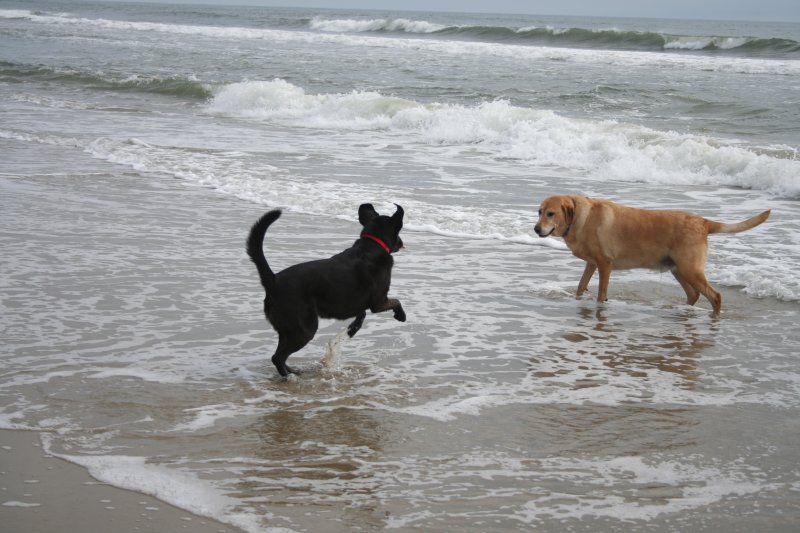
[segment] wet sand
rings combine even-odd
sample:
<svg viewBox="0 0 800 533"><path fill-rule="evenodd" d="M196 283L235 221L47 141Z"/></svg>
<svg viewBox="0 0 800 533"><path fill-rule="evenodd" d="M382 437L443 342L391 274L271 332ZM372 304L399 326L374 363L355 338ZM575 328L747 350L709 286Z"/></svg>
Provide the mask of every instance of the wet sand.
<svg viewBox="0 0 800 533"><path fill-rule="evenodd" d="M113 487L95 480L83 468L48 454L43 449L38 432L0 430L0 522L5 533L43 533L92 531L151 532L234 533L240 530L210 519L194 515L146 495Z"/></svg>

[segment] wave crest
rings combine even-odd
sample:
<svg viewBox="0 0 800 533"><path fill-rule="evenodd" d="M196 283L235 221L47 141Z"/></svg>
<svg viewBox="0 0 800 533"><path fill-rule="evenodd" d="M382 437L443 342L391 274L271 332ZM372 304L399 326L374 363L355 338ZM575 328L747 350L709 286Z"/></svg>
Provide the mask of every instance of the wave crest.
<svg viewBox="0 0 800 533"><path fill-rule="evenodd" d="M394 19L327 19L320 17L314 17L309 23L309 28L316 31L335 32L402 32L423 34L436 32L445 29L446 26L426 21L416 21L402 18Z"/></svg>
<svg viewBox="0 0 800 533"><path fill-rule="evenodd" d="M800 57L800 41L780 38L764 39L752 37L711 37L670 35L653 32L628 30L544 27L466 26L444 25L422 20L394 19L327 19L317 16L309 22L308 31L243 27L191 25L78 18L65 14L39 14L28 10L0 10L0 18L24 18L42 24L85 26L105 30L160 32L177 35L201 35L213 38L275 40L283 42L317 40L323 45L328 41L345 42L360 46L367 44L360 35L366 32L385 34L395 33L435 35L437 39L429 39L425 46L459 55L476 53L520 57L519 45L531 45L525 53L536 57L555 53L562 61L567 48L577 52L570 60L594 62L598 53L612 54L626 52L634 54L645 53L647 62L675 60L649 52L705 52L691 58L695 66L706 69L724 69L751 73L796 70L794 59ZM410 46L409 39L389 39L380 42L376 37L368 41L370 45L401 47ZM640 62L646 58L626 56L607 60ZM719 59L699 58L724 53L728 62L713 63ZM493 46L503 42L507 47ZM412 46L418 46L420 41L413 41Z"/></svg>
<svg viewBox="0 0 800 533"><path fill-rule="evenodd" d="M297 127L385 131L404 134L410 142L468 147L478 145L491 157L517 159L542 167L560 168L579 173L589 173L623 181L658 183L710 184L766 190L793 197L800 197L800 163L795 152L752 148L698 135L655 130L639 125L608 120L596 121L565 117L549 110L540 110L515 106L504 100L485 102L471 106L439 103L423 103L372 92L354 92L343 94L307 94L303 89L277 78L272 81L246 82L227 85L217 92L206 107L209 112L282 122Z"/></svg>
<svg viewBox="0 0 800 533"><path fill-rule="evenodd" d="M60 81L77 83L92 88L105 90L132 91L139 91L179 97L183 98L205 100L213 95L209 88L194 77L169 76L151 77L133 75L123 78L107 75L100 72L88 72L66 67L59 68L35 65L29 65L0 61L0 80L9 81L38 80L47 81Z"/></svg>
<svg viewBox="0 0 800 533"><path fill-rule="evenodd" d="M800 54L800 42L786 38L762 38L750 36L676 35L658 32L614 29L595 29L576 27L537 26L518 27L502 26L448 25L421 20L398 19L328 19L317 15L309 23L309 28L314 31L344 33L363 33L367 32L429 34L447 35L486 41L573 47L605 48L619 50L660 51L733 51L743 55L770 56L790 56Z"/></svg>

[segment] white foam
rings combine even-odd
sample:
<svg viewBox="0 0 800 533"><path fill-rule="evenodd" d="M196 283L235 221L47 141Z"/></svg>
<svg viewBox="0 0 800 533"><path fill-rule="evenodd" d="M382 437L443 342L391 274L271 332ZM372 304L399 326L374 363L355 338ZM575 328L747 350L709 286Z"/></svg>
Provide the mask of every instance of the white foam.
<svg viewBox="0 0 800 533"><path fill-rule="evenodd" d="M473 145L478 143L495 157L518 159L544 167L550 166L603 176L607 179L658 184L719 185L759 189L793 197L800 196L800 161L767 155L756 149L703 136L656 130L642 126L614 121L594 121L564 117L551 111L516 107L505 101L486 102L475 106L444 104L424 104L371 92L307 95L304 90L283 80L275 80L268 82L245 82L228 85L218 92L208 106L208 112L275 120L295 126L357 130L393 131L416 136L420 141L433 145Z"/></svg>
<svg viewBox="0 0 800 533"><path fill-rule="evenodd" d="M678 513L705 507L732 495L744 496L768 489L769 485L752 481L735 464L722 467L712 464L697 466L683 458L679 461L665 460L658 462L646 462L641 456L588 460L554 459L547 461L547 467L554 474L560 470L566 476L584 471L597 473L597 479L583 481L596 486L591 498L576 498L570 494L550 493L531 500L517 514L524 523L535 523L547 518L612 518L624 521L636 520L649 521L661 515ZM607 491L602 487L612 487L620 484L631 485L627 491ZM702 461L701 457L694 457L695 461ZM667 496L653 497L655 493Z"/></svg>
<svg viewBox="0 0 800 533"><path fill-rule="evenodd" d="M55 456L86 468L91 476L98 480L120 488L150 495L170 504L198 515L215 519L253 533L265 531L261 517L253 513L238 510L240 502L218 489L210 482L199 478L196 474L176 468L149 463L145 457L113 455L91 456L55 453L50 445L51 437L44 433L42 436L46 452Z"/></svg>
<svg viewBox="0 0 800 533"><path fill-rule="evenodd" d="M27 142L31 142L56 146L75 147L81 147L85 144L75 138L68 138L51 135L41 135L12 130L0 129L0 139L6 139Z"/></svg>
<svg viewBox="0 0 800 533"><path fill-rule="evenodd" d="M532 229L533 218L518 217L512 224L508 223L507 214L481 207L452 206L447 208L418 199L410 199L403 187L379 184L349 185L332 179L326 180L313 180L293 179L269 165L257 164L247 167L231 166L229 159L207 154L196 153L129 140L97 139L86 148L95 157L131 167L142 172L165 173L261 204L284 206L305 213L354 219L355 213L342 214L342 206L358 206L365 197L390 199L404 206L408 214L405 228L410 231L434 231L442 235L456 235L484 239L500 239L523 244L558 247L556 242L527 236L525 232Z"/></svg>
<svg viewBox="0 0 800 533"><path fill-rule="evenodd" d="M774 297L787 301L800 301L800 279L791 275L787 269L779 269L780 263L767 263L762 265L737 265L727 264L722 267L711 266L708 271L715 281L723 286L741 287L744 293L756 298Z"/></svg>
<svg viewBox="0 0 800 533"><path fill-rule="evenodd" d="M693 37L686 36L673 38L665 43L664 49L689 50L702 50L712 46L721 49L732 49L737 48L747 43L750 39L743 37L739 38L731 37Z"/></svg>
<svg viewBox="0 0 800 533"><path fill-rule="evenodd" d="M496 452L490 455L476 452L455 457L442 454L428 458L413 456L395 462L369 463L376 486L362 486L363 491L379 498L397 498L397 490L405 490L414 495L411 500L425 500L427 505L410 505L394 511L386 523L386 528L427 529L443 514L451 519L492 520L517 522L535 529L538 524L549 526L556 520L566 527L574 520L613 519L619 524L631 521L647 522L665 515L679 516L689 511L700 510L733 496L747 496L770 490L779 490L783 485L763 482L764 473L739 461L725 462L696 455L675 459L657 454L648 456L576 458L549 458L533 460L526 457ZM460 499L462 494L476 505L467 509L449 506L449 502ZM442 492L440 481L457 476L459 483ZM497 501L499 497L511 502L499 509L481 503ZM330 455L337 456L339 452L319 446ZM393 488L391 493L385 489L385 484ZM291 483L289 478L275 481ZM491 479L491 484L477 482ZM316 447L309 443L309 451Z"/></svg>
<svg viewBox="0 0 800 533"><path fill-rule="evenodd" d="M220 421L226 419L246 418L258 414L262 414L268 411L260 408L254 405L238 405L230 404L213 405L209 405L185 410L185 412L192 415L192 419L175 425L172 431L179 432L194 432L214 427Z"/></svg>
<svg viewBox="0 0 800 533"><path fill-rule="evenodd" d="M230 84L224 87L217 92L208 107L208 112L259 118L290 120L295 124L323 128L328 127L346 129L382 129L390 126L389 120L405 109L418 107L417 103L394 97L386 97L374 92L362 92L354 91L349 94L327 94L309 95L301 88L279 79L269 81L255 81Z"/></svg>
<svg viewBox="0 0 800 533"><path fill-rule="evenodd" d="M752 188L793 197L800 196L800 161L767 155L740 145L723 143L710 138L667 132L611 121L591 121L566 118L552 112L520 108L501 101L469 106L425 104L368 93L309 95L302 89L282 80L233 84L223 89L224 97L209 103L209 109L224 114L254 116L267 108L271 121L302 129L314 121L353 135L349 143L336 144L336 158L363 162L364 129L372 143L392 143L398 134L407 140L421 168L441 157L443 146L451 146L453 159L479 142L487 169L496 166L497 158L512 157L534 169L561 168L568 175L673 186L677 184ZM533 236L534 211L514 213L500 205L443 205L435 199L414 193L413 182L362 183L338 180L336 176L294 177L284 169L259 161L245 165L237 162L241 154L199 151L133 139L124 140L101 138L89 143L68 137L45 136L0 129L0 137L22 142L83 147L95 157L144 172L167 174L263 205L281 206L300 212L353 220L354 214L342 207L359 205L364 198L385 198L403 205L408 213L405 229L455 238L490 240L565 250L563 241ZM710 259L708 273L713 283L743 288L750 296L800 300L800 287L791 265L780 258L791 253L788 211L775 212L766 225L774 235L787 235L769 246L775 251L767 260L739 262L749 251L735 248L736 241L751 242L755 233L729 238L714 237L711 249L724 260ZM309 136L307 150L331 150L327 136ZM735 216L741 220L771 206L771 202ZM446 178L456 184L460 178L452 174ZM381 151L371 155L380 164Z"/></svg>
<svg viewBox="0 0 800 533"><path fill-rule="evenodd" d="M325 19L319 16L313 18L309 24L310 29L319 31L332 32L374 32L381 31L398 32L419 33L423 34L436 32L446 28L446 26L425 21L416 21L403 18L393 19Z"/></svg>
<svg viewBox="0 0 800 533"><path fill-rule="evenodd" d="M39 507L42 505L39 503L26 502L14 501L7 501L0 504L0 506L8 507L25 508L32 508Z"/></svg>
<svg viewBox="0 0 800 533"><path fill-rule="evenodd" d="M11 19L18 18L31 18L34 14L28 10L1 9L0 10L0 18L7 18Z"/></svg>

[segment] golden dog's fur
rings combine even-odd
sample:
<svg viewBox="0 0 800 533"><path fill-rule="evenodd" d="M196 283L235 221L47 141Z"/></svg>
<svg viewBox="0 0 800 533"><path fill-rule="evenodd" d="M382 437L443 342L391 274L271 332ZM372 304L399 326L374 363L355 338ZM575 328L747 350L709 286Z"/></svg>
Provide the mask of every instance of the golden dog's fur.
<svg viewBox="0 0 800 533"><path fill-rule="evenodd" d="M707 254L707 235L717 233L736 233L756 227L769 217L769 210L740 223L728 224L711 221L687 212L662 210L648 210L628 207L606 200L577 196L552 196L542 201L535 230L540 237L552 236L563 237L572 253L587 263L577 289L578 298L584 293L595 270L599 270L600 279L597 301L606 301L610 272L615 269L648 268L670 271L686 292L688 305L693 305L702 293L709 301L716 316L720 314L721 296L707 281L704 270Z"/></svg>

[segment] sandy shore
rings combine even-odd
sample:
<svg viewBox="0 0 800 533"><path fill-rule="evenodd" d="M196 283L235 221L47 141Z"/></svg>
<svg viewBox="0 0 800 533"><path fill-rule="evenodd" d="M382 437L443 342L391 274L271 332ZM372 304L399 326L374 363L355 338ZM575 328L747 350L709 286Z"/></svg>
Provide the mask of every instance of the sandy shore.
<svg viewBox="0 0 800 533"><path fill-rule="evenodd" d="M42 448L38 434L34 432L0 430L0 529L6 533L36 533L98 531L141 532L156 532L161 533L187 531L195 533L233 533L239 530L209 519L193 515L145 495L112 487L91 478L84 468L47 454Z"/></svg>

